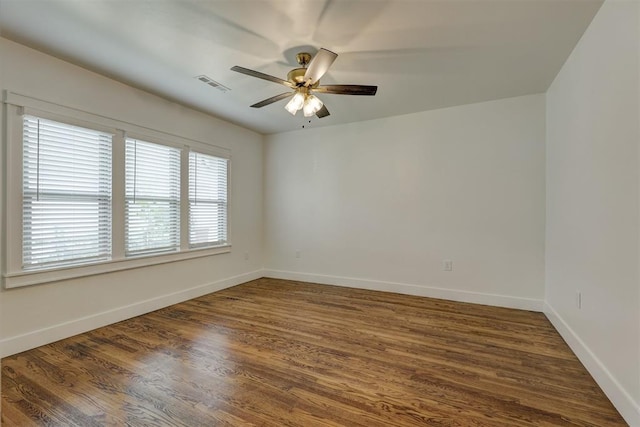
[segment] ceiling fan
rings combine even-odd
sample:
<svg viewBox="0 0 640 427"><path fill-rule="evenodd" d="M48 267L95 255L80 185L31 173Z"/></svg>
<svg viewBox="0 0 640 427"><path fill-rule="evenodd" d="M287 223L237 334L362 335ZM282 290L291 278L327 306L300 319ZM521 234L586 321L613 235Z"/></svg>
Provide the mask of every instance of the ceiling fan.
<svg viewBox="0 0 640 427"><path fill-rule="evenodd" d="M293 115L302 109L305 117L316 115L320 119L330 114L323 102L313 94L320 93L350 95L365 95L372 96L376 94L377 86L355 85L320 85L320 79L334 62L338 55L322 47L314 56L306 52L297 53L296 59L300 67L292 70L288 73L287 80L235 65L231 70L244 74L284 85L290 88L294 92L287 92L271 97L252 105L253 108L260 108L278 101L291 97L290 101L286 104L285 109Z"/></svg>

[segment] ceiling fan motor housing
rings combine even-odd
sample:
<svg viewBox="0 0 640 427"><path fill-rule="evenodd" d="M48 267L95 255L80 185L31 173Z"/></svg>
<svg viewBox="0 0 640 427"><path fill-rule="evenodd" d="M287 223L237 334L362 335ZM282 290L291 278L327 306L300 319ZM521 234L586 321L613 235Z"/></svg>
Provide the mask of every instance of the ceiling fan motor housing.
<svg viewBox="0 0 640 427"><path fill-rule="evenodd" d="M297 68L290 71L287 75L287 80L298 86L305 83L304 77L306 72L306 68ZM320 84L318 79L310 88L315 88Z"/></svg>
<svg viewBox="0 0 640 427"><path fill-rule="evenodd" d="M306 67L309 63L312 57L310 53L305 52L301 52L296 55L296 59L297 63L303 68L307 68Z"/></svg>

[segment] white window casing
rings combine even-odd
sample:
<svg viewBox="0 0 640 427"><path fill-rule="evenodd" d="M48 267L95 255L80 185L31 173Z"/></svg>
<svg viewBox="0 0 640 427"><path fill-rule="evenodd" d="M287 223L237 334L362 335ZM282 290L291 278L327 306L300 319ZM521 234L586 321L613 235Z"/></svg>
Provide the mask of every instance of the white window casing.
<svg viewBox="0 0 640 427"><path fill-rule="evenodd" d="M5 92L6 132L5 180L6 210L3 286L9 288L38 284L230 252L228 211L229 207L228 188L230 153L227 149L10 92ZM152 215L140 214L142 201L157 209ZM65 250L51 251L50 244L55 236L66 236L55 243ZM153 234L147 226L155 222L166 223ZM191 156L200 171L191 176ZM132 147L135 154L137 163L131 163ZM131 167L135 164L136 174L131 175Z"/></svg>

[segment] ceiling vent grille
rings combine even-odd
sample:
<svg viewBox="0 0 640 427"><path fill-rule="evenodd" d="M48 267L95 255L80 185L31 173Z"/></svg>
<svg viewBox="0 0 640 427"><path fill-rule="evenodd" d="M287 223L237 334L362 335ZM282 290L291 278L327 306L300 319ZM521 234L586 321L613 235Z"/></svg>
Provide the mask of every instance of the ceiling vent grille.
<svg viewBox="0 0 640 427"><path fill-rule="evenodd" d="M195 77L195 78L212 87L222 92L226 92L230 90L231 89L227 87L205 75L200 75Z"/></svg>

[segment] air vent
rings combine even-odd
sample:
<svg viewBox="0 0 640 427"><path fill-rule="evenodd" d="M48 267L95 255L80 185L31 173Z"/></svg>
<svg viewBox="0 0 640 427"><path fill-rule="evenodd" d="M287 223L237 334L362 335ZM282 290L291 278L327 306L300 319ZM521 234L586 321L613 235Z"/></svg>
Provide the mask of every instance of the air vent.
<svg viewBox="0 0 640 427"><path fill-rule="evenodd" d="M222 92L226 92L230 90L231 89L215 81L209 77L205 75L200 75L195 77L197 78L197 79L214 88Z"/></svg>

